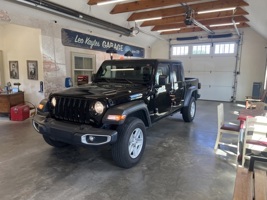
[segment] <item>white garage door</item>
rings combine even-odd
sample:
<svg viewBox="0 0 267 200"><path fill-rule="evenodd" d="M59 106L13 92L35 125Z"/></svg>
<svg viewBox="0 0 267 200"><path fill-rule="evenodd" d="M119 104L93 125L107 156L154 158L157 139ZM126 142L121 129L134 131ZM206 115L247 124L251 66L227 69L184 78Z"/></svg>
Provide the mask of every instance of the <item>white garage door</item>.
<svg viewBox="0 0 267 200"><path fill-rule="evenodd" d="M185 72L185 77L194 77L199 78L202 87L199 91L201 99L210 100L227 101L231 101L233 95L234 75L235 68L236 64L236 45L235 41L230 43L221 43L207 44L185 45L172 45L172 59L178 59L182 61L184 66ZM176 54L183 54L179 55Z"/></svg>

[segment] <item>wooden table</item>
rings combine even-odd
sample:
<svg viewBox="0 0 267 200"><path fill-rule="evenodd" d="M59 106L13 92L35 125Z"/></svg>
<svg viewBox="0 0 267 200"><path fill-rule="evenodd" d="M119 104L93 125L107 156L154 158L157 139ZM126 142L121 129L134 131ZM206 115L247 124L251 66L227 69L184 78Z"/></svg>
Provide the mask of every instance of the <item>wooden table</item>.
<svg viewBox="0 0 267 200"><path fill-rule="evenodd" d="M16 93L9 93L11 94L1 93L0 96L0 113L7 114L11 113L10 112L10 108L19 104L24 104L24 92L18 92Z"/></svg>
<svg viewBox="0 0 267 200"><path fill-rule="evenodd" d="M242 109L242 111L241 109L239 113L238 120L240 120L242 123L242 121L246 121L246 117L264 116L267 112L267 110L261 109Z"/></svg>

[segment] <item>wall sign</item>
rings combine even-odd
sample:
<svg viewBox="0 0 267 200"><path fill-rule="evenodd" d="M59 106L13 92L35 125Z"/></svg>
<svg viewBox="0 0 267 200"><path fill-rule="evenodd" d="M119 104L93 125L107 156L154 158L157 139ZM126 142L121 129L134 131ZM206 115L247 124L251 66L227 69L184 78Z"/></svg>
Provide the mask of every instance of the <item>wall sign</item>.
<svg viewBox="0 0 267 200"><path fill-rule="evenodd" d="M115 48L117 50L117 54L123 55L128 51L130 50L133 54L134 57L139 57L143 58L144 56L144 48L142 48L115 41L103 38L90 35L66 29L62 29L61 31L62 37L62 42L64 46L69 46L78 48L89 49L93 50L107 52L105 51L111 47Z"/></svg>

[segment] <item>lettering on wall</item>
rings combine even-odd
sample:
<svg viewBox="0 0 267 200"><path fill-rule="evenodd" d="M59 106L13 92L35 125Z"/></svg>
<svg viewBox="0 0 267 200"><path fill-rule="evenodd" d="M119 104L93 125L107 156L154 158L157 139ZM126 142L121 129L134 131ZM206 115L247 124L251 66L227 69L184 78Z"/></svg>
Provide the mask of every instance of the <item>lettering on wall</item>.
<svg viewBox="0 0 267 200"><path fill-rule="evenodd" d="M144 56L144 48L142 48L135 46L130 45L115 41L103 38L90 35L66 29L62 29L61 31L62 37L62 42L64 46L76 47L77 48L89 49L93 50L107 52L105 51L111 47L112 47L117 50L117 54L124 55L127 51L131 51L132 52L134 57L139 57L143 58Z"/></svg>

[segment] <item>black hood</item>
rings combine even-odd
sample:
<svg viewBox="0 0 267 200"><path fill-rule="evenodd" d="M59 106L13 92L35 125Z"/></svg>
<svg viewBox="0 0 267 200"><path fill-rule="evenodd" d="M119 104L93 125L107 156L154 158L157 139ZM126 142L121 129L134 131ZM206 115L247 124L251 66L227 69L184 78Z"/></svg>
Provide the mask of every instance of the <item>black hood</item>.
<svg viewBox="0 0 267 200"><path fill-rule="evenodd" d="M65 90L61 92L53 93L53 96L59 96L80 97L96 99L105 98L117 98L123 96L129 96L129 97L138 93L143 93L147 91L147 86L139 84L135 84L107 83L93 83L95 84L90 84L77 87L70 88Z"/></svg>

